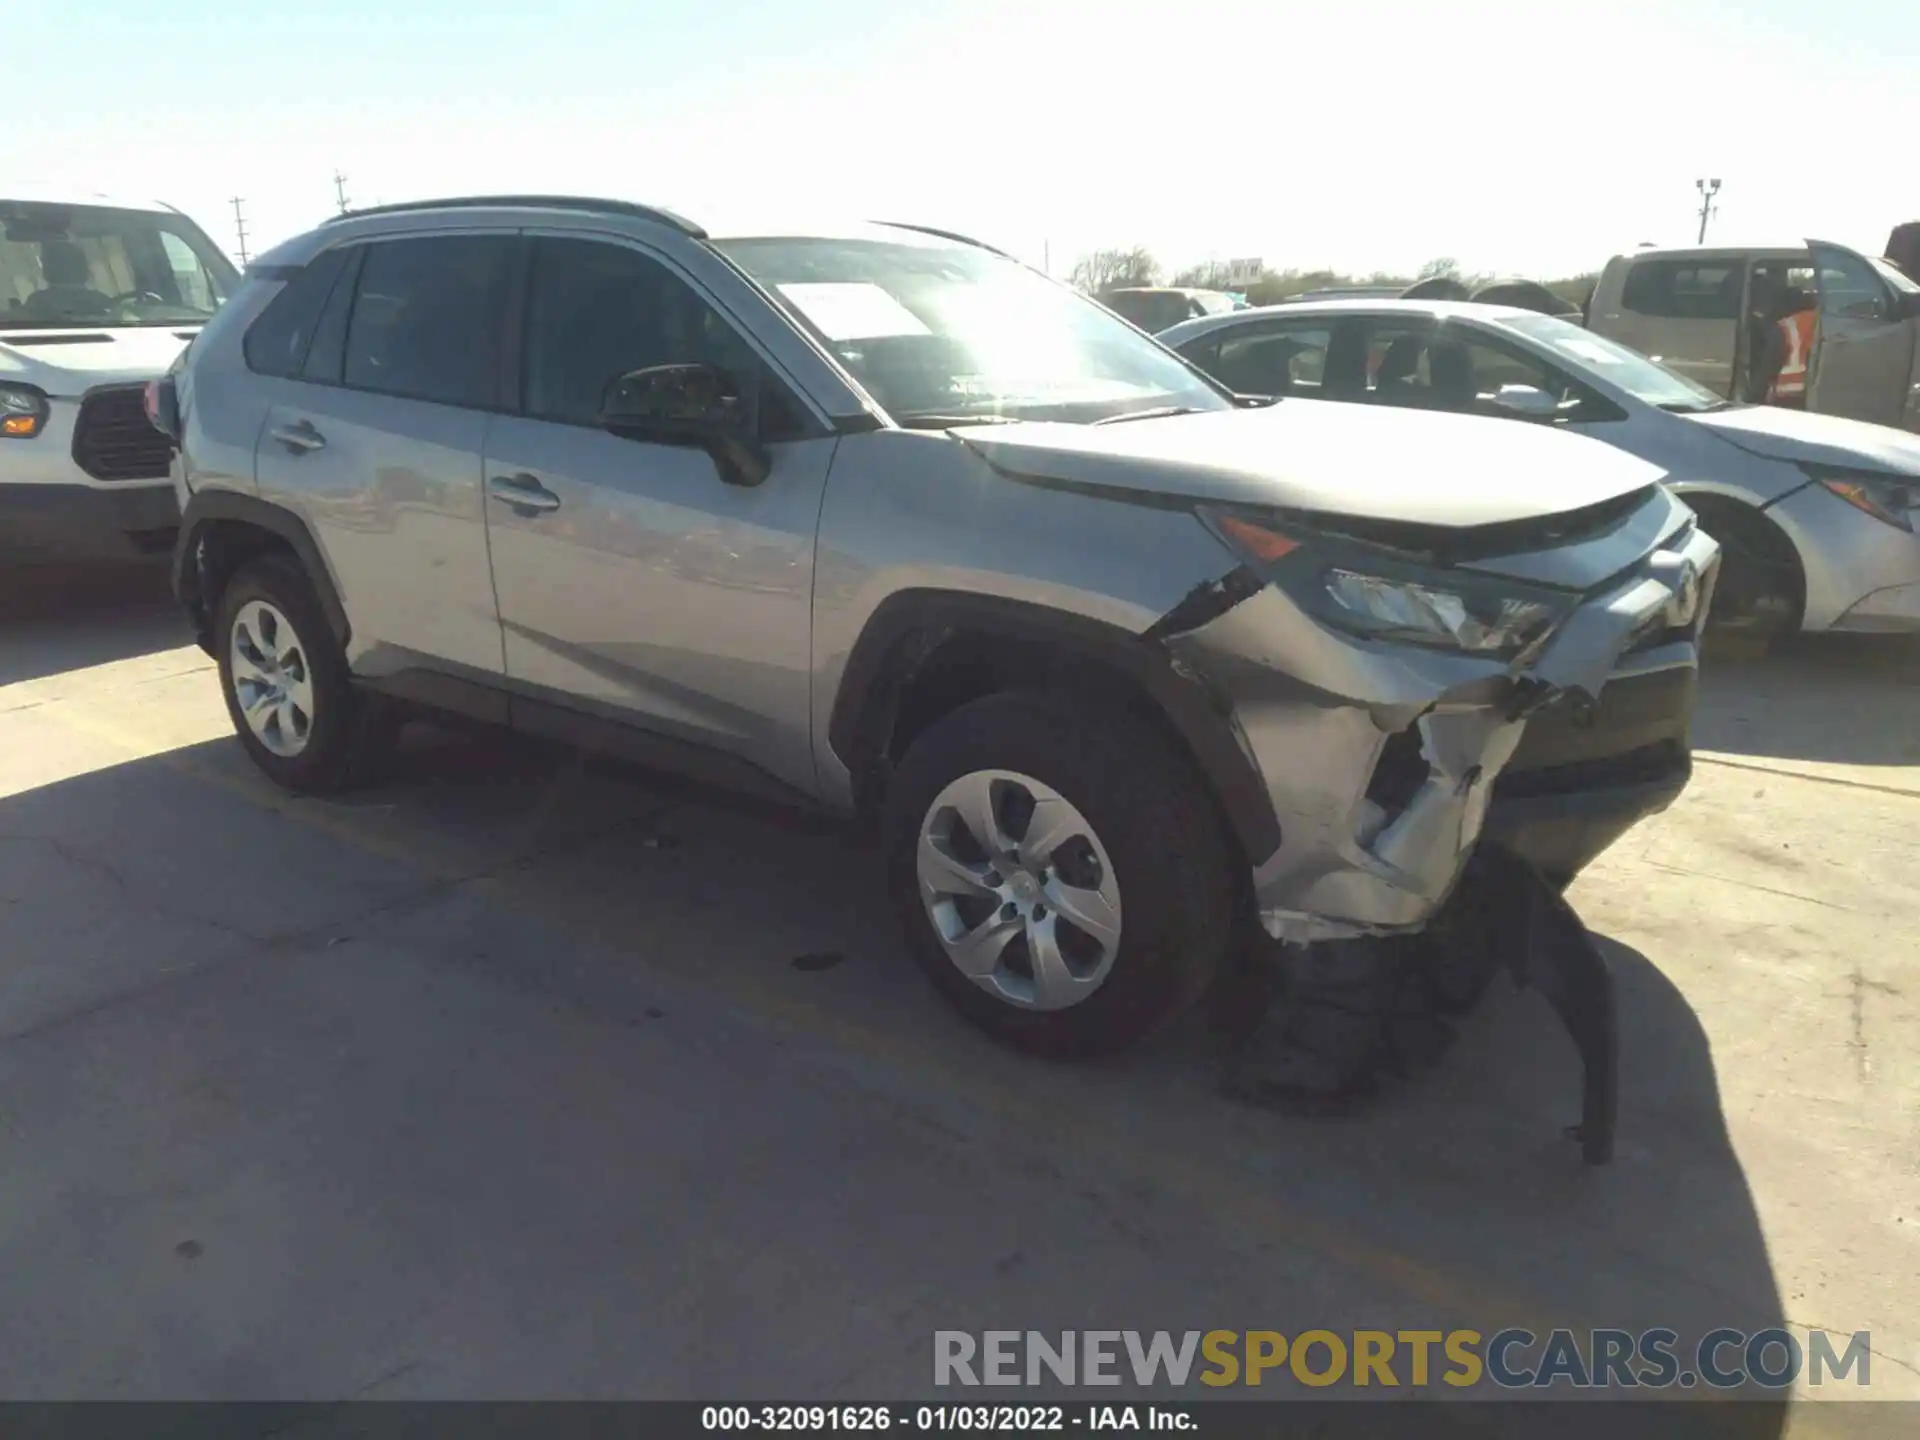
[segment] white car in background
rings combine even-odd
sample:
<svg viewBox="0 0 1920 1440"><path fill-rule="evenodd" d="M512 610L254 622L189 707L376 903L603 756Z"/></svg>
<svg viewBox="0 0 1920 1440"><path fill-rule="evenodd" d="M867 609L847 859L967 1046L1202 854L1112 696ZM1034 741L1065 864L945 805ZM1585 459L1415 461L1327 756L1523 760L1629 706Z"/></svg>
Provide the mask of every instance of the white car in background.
<svg viewBox="0 0 1920 1440"><path fill-rule="evenodd" d="M1658 465L1726 551L1714 611L1718 621L1765 631L1920 631L1920 436L1866 422L1768 407L1736 405L1612 340L1538 311L1446 301L1354 300L1279 306L1197 318L1156 337L1234 391L1484 415L1587 434ZM1433 485L1460 483L1438 470Z"/></svg>
<svg viewBox="0 0 1920 1440"><path fill-rule="evenodd" d="M149 422L144 403L145 383L164 374L239 280L234 265L186 215L156 202L54 192L0 199L0 560L121 557L169 551L179 519L170 476L171 444Z"/></svg>

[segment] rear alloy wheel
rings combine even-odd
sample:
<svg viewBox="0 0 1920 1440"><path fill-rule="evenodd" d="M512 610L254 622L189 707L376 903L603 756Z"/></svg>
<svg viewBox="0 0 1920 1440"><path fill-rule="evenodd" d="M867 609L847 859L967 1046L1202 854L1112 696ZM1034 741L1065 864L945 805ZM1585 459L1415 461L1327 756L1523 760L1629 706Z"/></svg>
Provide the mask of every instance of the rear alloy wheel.
<svg viewBox="0 0 1920 1440"><path fill-rule="evenodd" d="M1176 744L1114 703L1098 706L1045 692L1005 692L971 702L939 720L916 739L892 779L884 820L889 881L913 954L939 991L967 1017L1005 1043L1037 1053L1086 1056L1123 1050L1187 1009L1221 969L1234 934L1234 853L1205 783Z"/></svg>
<svg viewBox="0 0 1920 1440"><path fill-rule="evenodd" d="M314 713L314 686L304 644L291 621L268 600L251 600L236 613L229 637L229 664L233 691L245 722L259 743L274 755L288 760L299 756L311 738Z"/></svg>

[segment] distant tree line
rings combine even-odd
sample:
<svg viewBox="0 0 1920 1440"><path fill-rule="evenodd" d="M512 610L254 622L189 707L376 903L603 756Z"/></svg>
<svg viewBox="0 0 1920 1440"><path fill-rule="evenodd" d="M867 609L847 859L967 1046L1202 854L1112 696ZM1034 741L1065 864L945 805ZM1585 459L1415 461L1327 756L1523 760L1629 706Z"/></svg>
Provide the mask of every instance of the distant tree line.
<svg viewBox="0 0 1920 1440"><path fill-rule="evenodd" d="M1074 263L1069 282L1091 295L1114 288L1168 284L1178 287L1241 290L1254 305L1273 304L1312 290L1358 286L1392 286L1401 289L1418 281L1443 276L1456 279L1472 290L1492 281L1519 278L1514 276L1466 273L1451 256L1433 259L1412 275L1379 272L1357 276L1329 269L1264 271L1254 283L1230 286L1226 263L1214 261L1188 267L1163 280L1164 269L1150 251L1142 247L1097 250ZM1597 281L1596 272L1547 280L1543 282L1554 294L1584 309Z"/></svg>

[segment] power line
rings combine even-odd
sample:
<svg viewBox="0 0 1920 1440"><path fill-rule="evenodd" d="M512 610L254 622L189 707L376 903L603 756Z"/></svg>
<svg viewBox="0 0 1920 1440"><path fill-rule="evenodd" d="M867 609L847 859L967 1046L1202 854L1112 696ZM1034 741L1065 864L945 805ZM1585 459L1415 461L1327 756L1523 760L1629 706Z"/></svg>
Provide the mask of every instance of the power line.
<svg viewBox="0 0 1920 1440"><path fill-rule="evenodd" d="M247 244L247 232L243 210L243 197L234 197L230 202L234 212L239 255L243 268L250 262Z"/></svg>

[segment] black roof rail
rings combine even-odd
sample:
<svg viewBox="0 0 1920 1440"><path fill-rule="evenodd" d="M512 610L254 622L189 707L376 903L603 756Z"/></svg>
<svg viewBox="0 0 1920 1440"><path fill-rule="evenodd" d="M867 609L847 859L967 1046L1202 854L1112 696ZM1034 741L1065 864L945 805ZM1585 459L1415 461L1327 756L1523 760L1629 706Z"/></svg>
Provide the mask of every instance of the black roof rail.
<svg viewBox="0 0 1920 1440"><path fill-rule="evenodd" d="M948 230L910 222L876 221L877 224L913 231L982 249L1006 259L1015 258L1003 250L969 236Z"/></svg>
<svg viewBox="0 0 1920 1440"><path fill-rule="evenodd" d="M613 214L648 220L667 225L695 239L707 239L707 231L689 220L663 208L616 200L571 196L535 195L502 195L443 198L388 204L346 211L323 222L329 224L361 217L422 211L480 208L541 208Z"/></svg>

